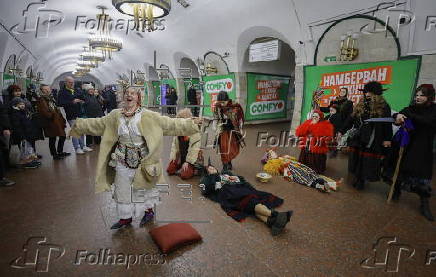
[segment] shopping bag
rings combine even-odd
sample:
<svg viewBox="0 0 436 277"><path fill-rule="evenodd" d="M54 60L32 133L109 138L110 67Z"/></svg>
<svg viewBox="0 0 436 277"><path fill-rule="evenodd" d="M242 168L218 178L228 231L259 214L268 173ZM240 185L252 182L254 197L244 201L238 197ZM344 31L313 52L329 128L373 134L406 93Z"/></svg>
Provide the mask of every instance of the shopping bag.
<svg viewBox="0 0 436 277"><path fill-rule="evenodd" d="M15 165L19 164L21 153L20 149L18 145L12 145L9 152L9 162L11 165Z"/></svg>

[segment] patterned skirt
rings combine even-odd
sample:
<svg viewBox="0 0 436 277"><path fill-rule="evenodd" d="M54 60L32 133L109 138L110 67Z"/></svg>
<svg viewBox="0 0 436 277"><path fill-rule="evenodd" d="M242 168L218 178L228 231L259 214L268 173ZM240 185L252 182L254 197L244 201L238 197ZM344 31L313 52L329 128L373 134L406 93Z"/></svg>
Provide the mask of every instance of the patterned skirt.
<svg viewBox="0 0 436 277"><path fill-rule="evenodd" d="M298 161L303 164L314 170L316 173L320 174L326 171L326 162L327 158L326 154L311 153L306 149L302 149L299 156L299 160Z"/></svg>

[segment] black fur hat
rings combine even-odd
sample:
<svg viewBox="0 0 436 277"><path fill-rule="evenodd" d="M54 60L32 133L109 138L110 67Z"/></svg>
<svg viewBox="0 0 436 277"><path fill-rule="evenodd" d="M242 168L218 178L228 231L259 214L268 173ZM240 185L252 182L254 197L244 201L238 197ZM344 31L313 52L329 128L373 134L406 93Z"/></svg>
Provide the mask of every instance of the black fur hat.
<svg viewBox="0 0 436 277"><path fill-rule="evenodd" d="M371 92L375 94L376 95L382 95L383 91L387 90L382 87L382 84L376 81L372 81L365 84L363 89L358 89L361 91L363 91L363 93Z"/></svg>

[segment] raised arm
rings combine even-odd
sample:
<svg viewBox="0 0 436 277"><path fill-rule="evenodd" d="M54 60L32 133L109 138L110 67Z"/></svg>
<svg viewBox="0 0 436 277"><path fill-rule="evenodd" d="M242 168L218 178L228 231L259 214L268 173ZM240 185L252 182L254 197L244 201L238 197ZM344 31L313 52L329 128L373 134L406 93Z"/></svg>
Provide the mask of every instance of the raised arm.
<svg viewBox="0 0 436 277"><path fill-rule="evenodd" d="M199 132L199 128L198 125L196 125L192 119L176 118L171 118L166 116L156 115L158 121L160 125L163 130L163 135L168 136L190 136L194 134Z"/></svg>
<svg viewBox="0 0 436 277"><path fill-rule="evenodd" d="M85 119L81 118L78 118L72 128L69 134L70 136L79 137L85 134L95 136L102 136L104 132L107 122L111 120L114 120L115 116L115 113L119 111L117 110L113 110L112 112L105 116L100 118L89 118Z"/></svg>
<svg viewBox="0 0 436 277"><path fill-rule="evenodd" d="M407 107L400 111L400 114L402 114L409 118L415 123L424 125L428 127L429 128L436 129L436 111L435 107L430 113L423 114L423 115L415 113L409 108L411 107Z"/></svg>

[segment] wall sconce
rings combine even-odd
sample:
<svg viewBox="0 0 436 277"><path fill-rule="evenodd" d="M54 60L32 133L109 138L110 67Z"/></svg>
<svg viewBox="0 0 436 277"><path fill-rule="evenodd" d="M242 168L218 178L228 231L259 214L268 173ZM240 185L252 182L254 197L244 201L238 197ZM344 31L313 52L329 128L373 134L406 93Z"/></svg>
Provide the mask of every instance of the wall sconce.
<svg viewBox="0 0 436 277"><path fill-rule="evenodd" d="M352 33L352 31L348 31L345 35L340 36L341 41L340 46L340 50L339 61L351 61L355 59L358 55L358 49L356 48L357 42L359 35L358 33Z"/></svg>
<svg viewBox="0 0 436 277"><path fill-rule="evenodd" d="M20 76L23 72L18 66L14 67L13 67L9 69L9 73L16 77L16 76Z"/></svg>
<svg viewBox="0 0 436 277"><path fill-rule="evenodd" d="M218 73L218 69L213 65L210 63L208 63L205 69L206 73L209 74L215 73L216 74Z"/></svg>
<svg viewBox="0 0 436 277"><path fill-rule="evenodd" d="M139 70L138 69L136 73L131 70L131 76L130 81L131 79L131 85L136 86L144 86L145 84L145 73Z"/></svg>
<svg viewBox="0 0 436 277"><path fill-rule="evenodd" d="M43 73L42 72L38 72L36 77L36 81L39 82L43 81L44 80L43 75Z"/></svg>
<svg viewBox="0 0 436 277"><path fill-rule="evenodd" d="M204 61L203 59L199 57L198 59L197 57L196 63L200 73L202 76L206 75L205 67L204 65Z"/></svg>
<svg viewBox="0 0 436 277"><path fill-rule="evenodd" d="M170 71L168 66L163 64L162 63L158 69L156 69L156 70L160 79L170 79Z"/></svg>

